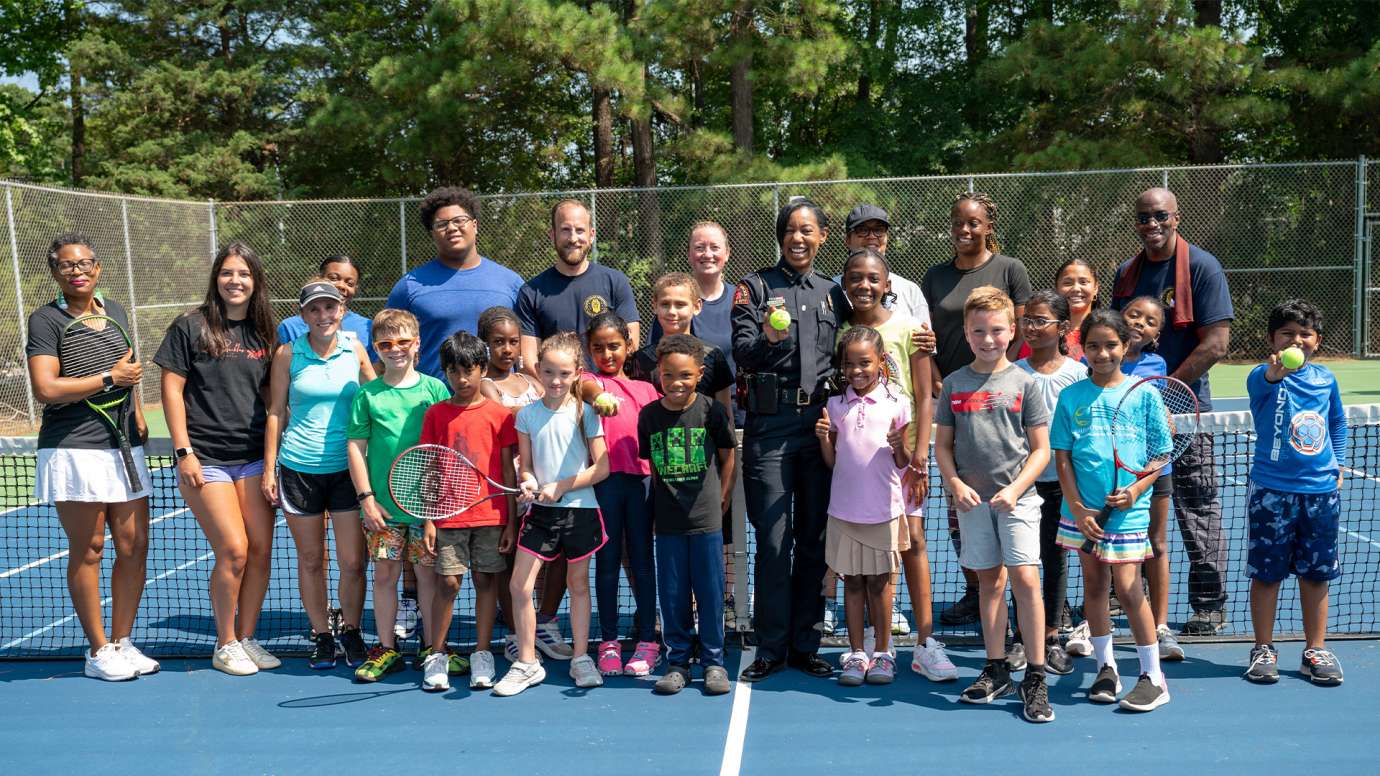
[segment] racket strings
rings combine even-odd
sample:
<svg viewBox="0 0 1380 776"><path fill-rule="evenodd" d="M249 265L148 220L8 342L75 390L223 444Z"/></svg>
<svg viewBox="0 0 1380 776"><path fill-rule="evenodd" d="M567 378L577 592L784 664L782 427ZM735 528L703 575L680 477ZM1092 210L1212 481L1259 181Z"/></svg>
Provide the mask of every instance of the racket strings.
<svg viewBox="0 0 1380 776"><path fill-rule="evenodd" d="M410 451L396 462L390 475L390 490L395 502L407 513L429 519L438 519L455 515L481 500L483 487L479 473L452 453L422 448Z"/></svg>
<svg viewBox="0 0 1380 776"><path fill-rule="evenodd" d="M128 343L122 334L112 326L97 330L84 325L71 326L64 335L59 350L60 376L77 378L90 376L108 371L125 356L129 349Z"/></svg>

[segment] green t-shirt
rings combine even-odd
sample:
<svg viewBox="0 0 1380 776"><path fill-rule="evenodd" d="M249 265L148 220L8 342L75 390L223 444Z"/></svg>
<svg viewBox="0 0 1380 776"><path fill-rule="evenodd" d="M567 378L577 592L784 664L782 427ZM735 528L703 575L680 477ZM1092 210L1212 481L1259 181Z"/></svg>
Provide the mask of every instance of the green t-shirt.
<svg viewBox="0 0 1380 776"><path fill-rule="evenodd" d="M910 359L918 349L912 343L911 336L914 331L920 328L920 323L903 313L895 312L886 323L874 327L882 337L885 354L884 376L889 383L901 391L909 402L914 400ZM839 340L853 324L846 324L839 330Z"/></svg>
<svg viewBox="0 0 1380 776"><path fill-rule="evenodd" d="M450 390L443 382L433 377L418 373L419 381L406 388L389 386L381 376L361 387L353 399L347 433L348 439L368 439L367 459L371 488L375 493L375 498L391 522L409 524L416 522L396 505L389 492L388 477L393 462L401 452L418 443L426 411L431 405L450 398Z"/></svg>

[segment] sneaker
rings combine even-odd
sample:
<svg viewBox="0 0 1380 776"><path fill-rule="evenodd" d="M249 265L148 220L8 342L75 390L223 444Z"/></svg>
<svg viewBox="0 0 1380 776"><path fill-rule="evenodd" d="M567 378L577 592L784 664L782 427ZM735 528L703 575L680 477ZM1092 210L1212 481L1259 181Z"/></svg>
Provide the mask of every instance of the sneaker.
<svg viewBox="0 0 1380 776"><path fill-rule="evenodd" d="M837 628L838 618L836 608L836 602L831 599L826 599L822 623L820 627L821 632L825 635L834 635Z"/></svg>
<svg viewBox="0 0 1380 776"><path fill-rule="evenodd" d="M986 704L997 698L1011 693L1012 689L1009 672L1005 663L999 660L988 660L977 679L960 694L959 700L964 703L977 704Z"/></svg>
<svg viewBox="0 0 1380 776"><path fill-rule="evenodd" d="M707 667L704 672L704 694L709 695L721 695L728 694L733 688L727 672L723 666L716 665Z"/></svg>
<svg viewBox="0 0 1380 776"><path fill-rule="evenodd" d="M1118 673L1113 665L1107 664L1100 669L1088 693L1088 697L1091 702L1105 704L1116 703L1117 695L1121 693L1122 687Z"/></svg>
<svg viewBox="0 0 1380 776"><path fill-rule="evenodd" d="M309 657L309 668L316 670L326 670L333 669L336 664L336 640L330 631L313 634L312 639L314 646Z"/></svg>
<svg viewBox="0 0 1380 776"><path fill-rule="evenodd" d="M736 607L734 596L730 593L725 596L724 603L724 621L725 633L733 633L737 631Z"/></svg>
<svg viewBox="0 0 1380 776"><path fill-rule="evenodd" d="M449 676L463 676L470 673L470 661L465 657L453 651L448 653L447 670Z"/></svg>
<svg viewBox="0 0 1380 776"><path fill-rule="evenodd" d="M1276 683L1279 678L1277 665L1278 655L1273 645L1256 645L1251 649L1248 669L1243 676L1253 683L1271 684Z"/></svg>
<svg viewBox="0 0 1380 776"><path fill-rule="evenodd" d="M377 645L368 652L366 660L355 672L354 676L356 681L369 683L376 682L388 673L393 673L403 668L403 662L400 653L394 648Z"/></svg>
<svg viewBox="0 0 1380 776"><path fill-rule="evenodd" d="M257 666L247 654L240 642L232 641L214 650L212 658L212 667L227 674L235 676L244 676L256 674L259 670Z"/></svg>
<svg viewBox="0 0 1380 776"><path fill-rule="evenodd" d="M1159 656L1162 661L1173 662L1184 661L1185 653L1171 630L1165 625L1159 625L1156 632L1159 650Z"/></svg>
<svg viewBox="0 0 1380 776"><path fill-rule="evenodd" d="M603 680L592 658L586 654L572 659L569 674L575 682L576 687L585 689L597 687L603 685Z"/></svg>
<svg viewBox="0 0 1380 776"><path fill-rule="evenodd" d="M544 669L539 662L526 663L520 662L514 662L506 674L495 686L493 690L493 695L505 697L517 695L529 687L537 685L545 679L546 674Z"/></svg>
<svg viewBox="0 0 1380 776"><path fill-rule="evenodd" d="M1092 654L1093 648L1090 638L1090 625L1085 619L1072 629L1064 645L1064 650L1070 657L1086 657Z"/></svg>
<svg viewBox="0 0 1380 776"><path fill-rule="evenodd" d="M617 640L608 640L599 644L597 651L598 657L597 666L601 674L608 676L623 675L624 667L621 657L621 643Z"/></svg>
<svg viewBox="0 0 1380 776"><path fill-rule="evenodd" d="M448 655L437 652L431 652L425 656L422 666L424 676L421 689L428 692L438 692L445 691L450 689L449 679L447 669Z"/></svg>
<svg viewBox="0 0 1380 776"><path fill-rule="evenodd" d="M689 668L681 666L671 665L663 676L654 683L654 692L663 695L671 695L679 693L690 683Z"/></svg>
<svg viewBox="0 0 1380 776"><path fill-rule="evenodd" d="M519 661L519 649L518 640L515 634L507 634L504 638L504 654L506 659L511 663L515 663Z"/></svg>
<svg viewBox="0 0 1380 776"><path fill-rule="evenodd" d="M1221 610L1214 611L1198 610L1193 613L1184 625L1180 635L1195 636L1213 636L1221 632L1225 627L1225 615Z"/></svg>
<svg viewBox="0 0 1380 776"><path fill-rule="evenodd" d="M1169 702L1170 696L1167 687L1161 687L1153 683L1147 674L1141 674L1135 687L1120 702L1121 708L1131 711L1142 712L1149 712Z"/></svg>
<svg viewBox="0 0 1380 776"><path fill-rule="evenodd" d="M1062 603L1057 627L1060 632L1066 634L1071 631L1073 627L1072 612L1069 602L1066 600Z"/></svg>
<svg viewBox="0 0 1380 776"><path fill-rule="evenodd" d="M109 642L93 654L88 650L85 654L84 674L89 677L107 681L126 681L136 679L139 675L121 653L117 644Z"/></svg>
<svg viewBox="0 0 1380 776"><path fill-rule="evenodd" d="M838 685L850 687L860 686L864 681L870 665L866 652L851 652L846 654L842 664L842 671L838 679Z"/></svg>
<svg viewBox="0 0 1380 776"><path fill-rule="evenodd" d="M891 633L896 636L907 635L911 632L911 628L907 619L897 606L894 606L892 614L891 627Z"/></svg>
<svg viewBox="0 0 1380 776"><path fill-rule="evenodd" d="M124 637L116 642L119 652L136 672L139 676L146 676L154 674L161 670L158 662L144 655L138 648L133 645L128 637Z"/></svg>
<svg viewBox="0 0 1380 776"><path fill-rule="evenodd" d="M1113 618L1122 616L1124 612L1123 608L1120 603L1115 591L1111 591L1109 594L1109 616Z"/></svg>
<svg viewBox="0 0 1380 776"><path fill-rule="evenodd" d="M1329 686L1340 685L1343 681L1343 672L1335 655L1327 649L1310 649L1304 650L1301 670L1304 676L1310 679L1314 684Z"/></svg>
<svg viewBox="0 0 1380 776"><path fill-rule="evenodd" d="M896 666L894 658L888 654L883 654L874 658L866 673L865 680L867 684L878 685L890 684L895 680Z"/></svg>
<svg viewBox="0 0 1380 776"><path fill-rule="evenodd" d="M342 627L337 638L338 643L343 650L346 665L353 668L360 667L368 658L368 649L357 626L347 625Z"/></svg>
<svg viewBox="0 0 1380 776"><path fill-rule="evenodd" d="M1028 722L1041 723L1052 722L1055 718L1055 714L1049 703L1047 685L1043 674L1030 673L1024 677L1018 688L1019 696L1023 703L1023 716Z"/></svg>
<svg viewBox="0 0 1380 776"><path fill-rule="evenodd" d="M537 649L548 657L558 660L570 660L573 655L573 648L565 642L559 623L555 620L543 623L539 622L536 626L535 633L535 645Z"/></svg>
<svg viewBox="0 0 1380 776"><path fill-rule="evenodd" d="M1073 672L1073 664L1072 660L1059 643L1058 638L1054 637L1046 641L1045 650L1045 667L1048 672L1058 675L1067 675Z"/></svg>
<svg viewBox="0 0 1380 776"><path fill-rule="evenodd" d="M470 655L470 676L469 685L471 689L490 689L494 686L495 676L495 664L493 654L488 651L476 651Z"/></svg>
<svg viewBox="0 0 1380 776"><path fill-rule="evenodd" d="M637 642L633 654L625 666L623 671L624 675L638 677L648 676L660 661L660 645L655 642Z"/></svg>
<svg viewBox="0 0 1380 776"><path fill-rule="evenodd" d="M282 665L282 661L262 647L256 639L240 639L239 643L250 660L261 670L267 670L277 668Z"/></svg>
<svg viewBox="0 0 1380 776"><path fill-rule="evenodd" d="M960 600L940 613L940 622L946 625L959 625L977 623L979 615L979 601L978 592L976 588L966 590Z"/></svg>
<svg viewBox="0 0 1380 776"><path fill-rule="evenodd" d="M399 639L407 639L412 637L420 621L420 613L417 600L408 596L404 596L399 599L394 629L395 636Z"/></svg>
<svg viewBox="0 0 1380 776"><path fill-rule="evenodd" d="M338 636L341 632L344 626L343 611L339 608L331 608L328 612L328 627L330 632L334 635Z"/></svg>
<svg viewBox="0 0 1380 776"><path fill-rule="evenodd" d="M1026 656L1024 645L1019 642L1014 642L1007 651L1006 660L1010 671L1014 672L1024 670L1027 666L1028 662Z"/></svg>
<svg viewBox="0 0 1380 776"><path fill-rule="evenodd" d="M916 645L911 666L913 671L934 682L944 682L956 680L958 676L958 670L948 657L945 651L945 645L931 637L927 637L924 643Z"/></svg>

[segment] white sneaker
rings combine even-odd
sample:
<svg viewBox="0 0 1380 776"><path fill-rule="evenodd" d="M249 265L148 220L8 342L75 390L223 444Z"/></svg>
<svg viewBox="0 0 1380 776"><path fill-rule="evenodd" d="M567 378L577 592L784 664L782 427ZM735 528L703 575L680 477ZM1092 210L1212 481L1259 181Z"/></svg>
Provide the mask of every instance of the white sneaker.
<svg viewBox="0 0 1380 776"><path fill-rule="evenodd" d="M231 641L215 650L212 659L212 667L232 676L246 676L256 674L259 670L256 664L247 654L240 642L236 641Z"/></svg>
<svg viewBox="0 0 1380 776"><path fill-rule="evenodd" d="M396 637L400 639L407 639L412 637L420 621L420 613L416 599L408 597L400 597L398 605L394 629Z"/></svg>
<svg viewBox="0 0 1380 776"><path fill-rule="evenodd" d="M904 614L897 607L893 609L891 625L891 631L892 635L908 635L911 631L910 625Z"/></svg>
<svg viewBox="0 0 1380 776"><path fill-rule="evenodd" d="M592 658L588 654L572 659L569 673L578 688L591 688L603 685L603 679Z"/></svg>
<svg viewBox="0 0 1380 776"><path fill-rule="evenodd" d="M424 675L422 689L429 692L438 692L445 691L450 689L448 674L449 654L440 652L433 652L425 658L423 665Z"/></svg>
<svg viewBox="0 0 1380 776"><path fill-rule="evenodd" d="M157 673L160 669L159 663L143 654L138 648L133 645L127 636L116 642L120 653L137 673L141 676L145 676Z"/></svg>
<svg viewBox="0 0 1380 776"><path fill-rule="evenodd" d="M535 631L535 647L548 657L558 660L570 660L573 655L573 648L565 642L558 621L553 620L545 623L537 623Z"/></svg>
<svg viewBox="0 0 1380 776"><path fill-rule="evenodd" d="M1088 622L1084 620L1074 627L1065 643L1064 649L1067 654L1074 657L1085 657L1092 654L1093 649L1090 639L1090 627Z"/></svg>
<svg viewBox="0 0 1380 776"><path fill-rule="evenodd" d="M1164 661L1182 661L1185 657L1185 653L1182 647L1178 642L1173 632L1165 625L1161 625L1156 628L1160 659Z"/></svg>
<svg viewBox="0 0 1380 776"><path fill-rule="evenodd" d="M546 675L544 668L537 662L528 663L514 662L509 670L493 689L493 694L497 696L513 696L532 686L538 684L544 680Z"/></svg>
<svg viewBox="0 0 1380 776"><path fill-rule="evenodd" d="M261 646L255 638L240 639L239 644L251 661L261 670L275 669L281 666L281 661Z"/></svg>
<svg viewBox="0 0 1380 776"><path fill-rule="evenodd" d="M490 651L476 651L470 655L470 676L469 685L471 689L490 689L494 686L495 668L494 657Z"/></svg>
<svg viewBox="0 0 1380 776"><path fill-rule="evenodd" d="M506 659L511 663L519 662L520 651L517 636L514 634L507 634L504 638L504 654Z"/></svg>
<svg viewBox="0 0 1380 776"><path fill-rule="evenodd" d="M931 681L940 682L952 681L958 679L958 670L948 657L945 651L945 645L931 637L927 637L924 643L916 646L911 667L913 671L925 677Z"/></svg>
<svg viewBox="0 0 1380 776"><path fill-rule="evenodd" d="M120 648L114 643L108 643L93 654L88 650L85 656L84 674L88 677L109 681L124 681L136 679L138 674L133 667L121 653Z"/></svg>

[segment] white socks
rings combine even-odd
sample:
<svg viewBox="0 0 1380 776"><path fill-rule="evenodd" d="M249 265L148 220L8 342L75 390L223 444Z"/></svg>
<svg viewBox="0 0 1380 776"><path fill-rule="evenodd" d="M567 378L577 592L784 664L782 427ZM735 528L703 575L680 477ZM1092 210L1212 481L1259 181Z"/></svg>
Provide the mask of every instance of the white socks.
<svg viewBox="0 0 1380 776"><path fill-rule="evenodd" d="M1113 657L1112 638L1111 634L1100 636L1091 636L1090 638L1093 648L1093 653L1099 670L1106 665L1112 665L1115 669L1115 662Z"/></svg>
<svg viewBox="0 0 1380 776"><path fill-rule="evenodd" d="M1138 645L1136 648L1140 664L1141 673L1147 675L1155 685L1161 688L1165 688L1165 679L1160 667L1160 660L1157 642L1144 646Z"/></svg>

